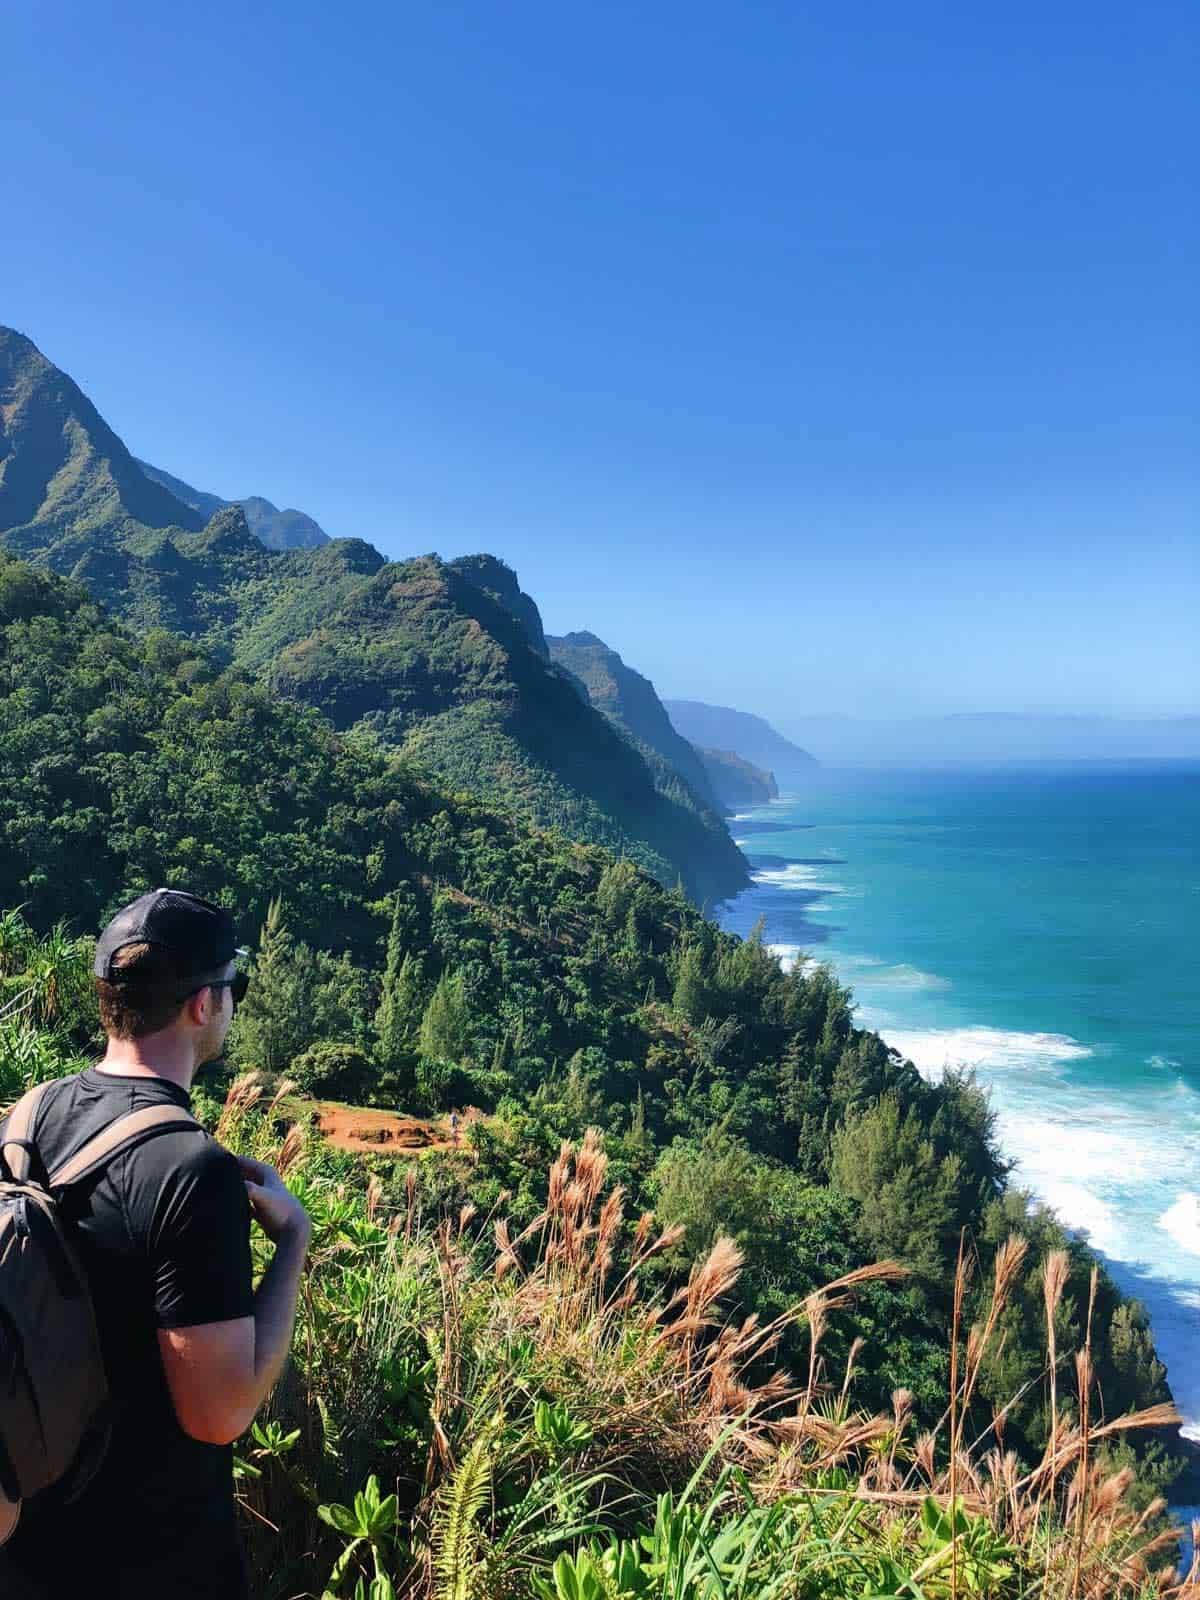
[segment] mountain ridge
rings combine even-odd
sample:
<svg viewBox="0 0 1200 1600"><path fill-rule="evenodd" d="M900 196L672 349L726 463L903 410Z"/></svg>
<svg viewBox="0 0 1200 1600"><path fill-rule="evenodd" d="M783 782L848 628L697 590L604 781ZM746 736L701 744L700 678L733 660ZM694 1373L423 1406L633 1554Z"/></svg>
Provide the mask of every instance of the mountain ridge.
<svg viewBox="0 0 1200 1600"><path fill-rule="evenodd" d="M306 513L277 507L259 495L235 503L197 489L135 457L76 382L48 359L29 336L0 324L0 536L15 555L44 561L55 570L68 575L93 539L108 544L110 556L120 546L169 529L197 533L213 515L233 503L243 506L250 531L269 549L307 548L327 541L329 536Z"/></svg>
<svg viewBox="0 0 1200 1600"><path fill-rule="evenodd" d="M697 751L675 728L651 681L626 664L621 656L596 635L588 631L578 631L547 639L552 659L583 683L591 703L630 735L639 745L649 748L685 779L702 803L719 814L722 808Z"/></svg>
<svg viewBox="0 0 1200 1600"><path fill-rule="evenodd" d="M130 451L72 378L48 360L29 337L0 325L0 533L16 555L49 553L51 566L53 548L60 538L102 527L127 532L174 527L195 532L204 519L142 473Z"/></svg>
<svg viewBox="0 0 1200 1600"><path fill-rule="evenodd" d="M731 751L702 748L697 752L704 765L715 793L731 811L745 805L761 805L779 797L779 788L773 772L758 767Z"/></svg>
<svg viewBox="0 0 1200 1600"><path fill-rule="evenodd" d="M330 541L330 535L308 514L293 508L280 508L264 497L255 495L229 501L210 492L201 490L135 456L137 465L147 477L163 486L175 497L208 519L224 508L233 505L242 506L250 532L268 548L278 550L312 548Z"/></svg>
<svg viewBox="0 0 1200 1600"><path fill-rule="evenodd" d="M753 765L769 770L783 767L787 770L816 767L819 763L811 753L788 740L765 719L755 714L694 700L669 699L663 702L673 723L690 742L698 747L735 753Z"/></svg>

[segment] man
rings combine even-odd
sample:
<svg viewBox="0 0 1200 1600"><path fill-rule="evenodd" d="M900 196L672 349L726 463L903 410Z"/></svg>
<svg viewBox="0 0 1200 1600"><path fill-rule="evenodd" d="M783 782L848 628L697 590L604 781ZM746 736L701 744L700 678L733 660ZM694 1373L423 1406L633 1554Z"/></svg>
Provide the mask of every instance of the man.
<svg viewBox="0 0 1200 1600"><path fill-rule="evenodd" d="M95 1180L70 1193L69 1216L92 1291L113 1404L112 1440L97 1475L73 1501L58 1485L25 1507L17 1532L0 1553L1 1600L238 1600L248 1594L235 1525L231 1442L247 1429L282 1370L290 1347L299 1283L310 1234L309 1218L272 1168L228 1153L206 1135L186 1127L161 1134L117 1157ZM157 889L118 912L97 943L94 974L108 1050L97 1066L49 1086L38 1111L32 1138L44 1166L51 1170L119 1116L147 1106L190 1106L189 1091L199 1067L218 1057L246 980L238 971L233 921L226 910L181 890ZM252 1216L275 1246L273 1260L254 1292L249 1237Z"/></svg>

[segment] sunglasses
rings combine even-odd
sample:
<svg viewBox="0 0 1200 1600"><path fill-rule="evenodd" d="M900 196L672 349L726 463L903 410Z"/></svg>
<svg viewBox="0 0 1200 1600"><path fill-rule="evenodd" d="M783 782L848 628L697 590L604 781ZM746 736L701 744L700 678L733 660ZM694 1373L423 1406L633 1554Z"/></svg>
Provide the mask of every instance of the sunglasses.
<svg viewBox="0 0 1200 1600"><path fill-rule="evenodd" d="M181 1003L205 988L219 989L227 987L231 990L234 1010L245 997L249 984L249 974L243 971L237 973L230 979L213 979L204 981L180 997Z"/></svg>

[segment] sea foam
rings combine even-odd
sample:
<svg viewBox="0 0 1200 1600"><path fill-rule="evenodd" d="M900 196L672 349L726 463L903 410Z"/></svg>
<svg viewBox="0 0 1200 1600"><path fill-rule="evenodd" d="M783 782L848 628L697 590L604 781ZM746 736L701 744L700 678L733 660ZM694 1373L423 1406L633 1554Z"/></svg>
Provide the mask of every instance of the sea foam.
<svg viewBox="0 0 1200 1600"><path fill-rule="evenodd" d="M1180 1196L1176 1202L1158 1218L1159 1226L1183 1249L1200 1256L1200 1195L1189 1192Z"/></svg>
<svg viewBox="0 0 1200 1600"><path fill-rule="evenodd" d="M831 882L821 876L821 869L808 864L793 862L782 868L760 868L752 871L753 881L758 884L769 884L783 889L802 890L815 890L832 893L846 893L844 885Z"/></svg>
<svg viewBox="0 0 1200 1600"><path fill-rule="evenodd" d="M1085 1058L1093 1054L1092 1048L1066 1034L1006 1030L979 1025L953 1028L922 1030L890 1027L884 1021L880 1026L886 1040L928 1076L939 1077L947 1068L966 1067L1035 1067Z"/></svg>
<svg viewBox="0 0 1200 1600"><path fill-rule="evenodd" d="M890 963L877 956L857 955L839 958L838 966L845 980L858 992L864 989L913 990L943 991L953 987L950 980L907 963ZM821 909L810 905L809 911Z"/></svg>

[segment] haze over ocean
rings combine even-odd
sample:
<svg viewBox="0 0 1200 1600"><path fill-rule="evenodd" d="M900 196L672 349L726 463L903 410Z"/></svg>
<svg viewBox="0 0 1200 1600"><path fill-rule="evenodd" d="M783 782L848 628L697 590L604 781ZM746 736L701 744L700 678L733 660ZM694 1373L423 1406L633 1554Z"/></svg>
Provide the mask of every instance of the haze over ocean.
<svg viewBox="0 0 1200 1600"><path fill-rule="evenodd" d="M1018 1163L1013 1180L1052 1204L1065 1223L1086 1231L1120 1286L1144 1300L1189 1434L1200 1439L1200 1020L1197 1016L1194 964L1200 930L1200 762L1018 767L991 770L825 771L781 783L782 800L741 816L730 825L755 869L755 885L720 911L723 925L743 934L764 916L767 941L787 956L826 960L855 994L858 1021L875 1029L929 1075L955 1064L971 1065L991 1091L1004 1152Z"/></svg>

